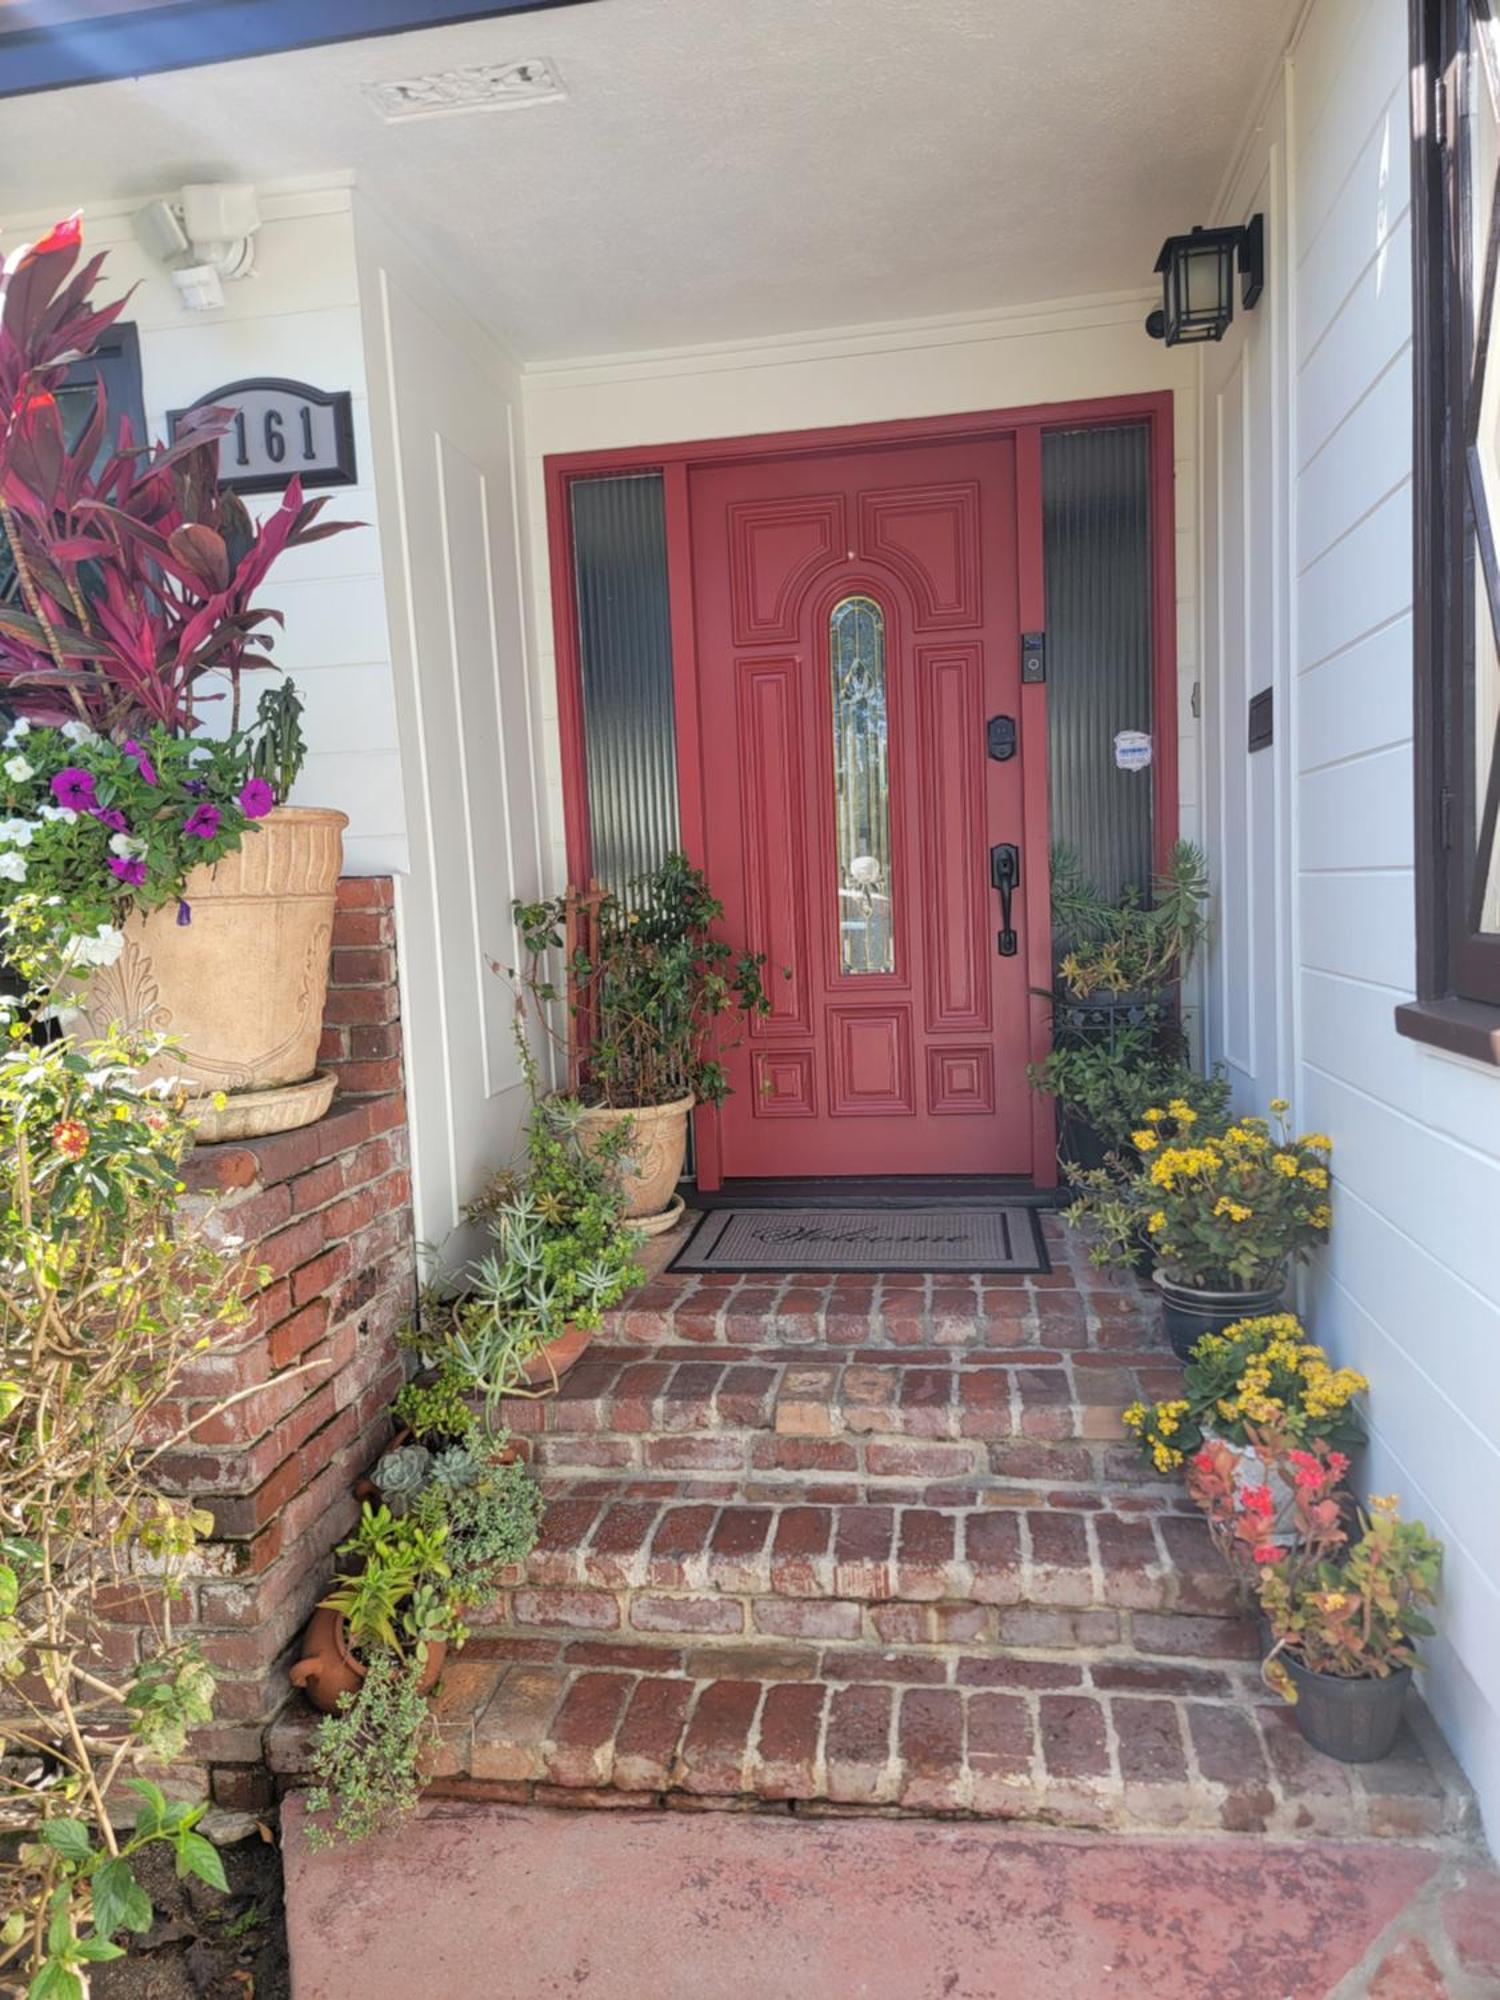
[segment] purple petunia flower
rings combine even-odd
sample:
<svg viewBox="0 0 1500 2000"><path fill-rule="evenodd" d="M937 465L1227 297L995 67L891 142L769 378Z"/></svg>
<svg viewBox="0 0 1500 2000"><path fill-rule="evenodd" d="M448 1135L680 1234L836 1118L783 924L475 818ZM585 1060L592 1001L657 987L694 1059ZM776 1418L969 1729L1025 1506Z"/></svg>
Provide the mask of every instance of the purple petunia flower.
<svg viewBox="0 0 1500 2000"><path fill-rule="evenodd" d="M176 922L179 927L186 927L192 922L191 905L184 899L179 899L177 907Z"/></svg>
<svg viewBox="0 0 1500 2000"><path fill-rule="evenodd" d="M58 804L64 808L82 812L93 812L98 805L93 774L80 767L66 767L58 772L51 781L51 790Z"/></svg>
<svg viewBox="0 0 1500 2000"><path fill-rule="evenodd" d="M154 786L158 783L156 771L149 755L136 740L127 738L123 746L125 753L136 760L140 776L147 785Z"/></svg>
<svg viewBox="0 0 1500 2000"><path fill-rule="evenodd" d="M210 802L195 807L183 824L183 833L206 841L214 839L220 830L221 813L219 808Z"/></svg>
<svg viewBox="0 0 1500 2000"><path fill-rule="evenodd" d="M264 816L272 810L274 803L274 795L271 787L263 778L251 777L244 785L238 794L238 801L246 819L254 820Z"/></svg>
<svg viewBox="0 0 1500 2000"><path fill-rule="evenodd" d="M111 856L108 861L108 867L121 883L130 886L140 886L146 879L146 865L144 860L136 857Z"/></svg>
<svg viewBox="0 0 1500 2000"><path fill-rule="evenodd" d="M94 807L92 815L95 819L115 832L119 833L128 832L128 821L121 810Z"/></svg>

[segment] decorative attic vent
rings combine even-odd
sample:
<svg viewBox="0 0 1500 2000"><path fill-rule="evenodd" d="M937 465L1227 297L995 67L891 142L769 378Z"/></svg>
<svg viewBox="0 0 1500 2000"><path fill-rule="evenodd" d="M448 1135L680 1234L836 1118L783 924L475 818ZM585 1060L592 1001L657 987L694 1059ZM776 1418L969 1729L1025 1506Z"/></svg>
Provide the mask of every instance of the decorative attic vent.
<svg viewBox="0 0 1500 2000"><path fill-rule="evenodd" d="M563 99L566 91L553 64L540 58L510 62L477 65L404 80L369 84L364 89L364 95L388 123L479 110L504 108Z"/></svg>

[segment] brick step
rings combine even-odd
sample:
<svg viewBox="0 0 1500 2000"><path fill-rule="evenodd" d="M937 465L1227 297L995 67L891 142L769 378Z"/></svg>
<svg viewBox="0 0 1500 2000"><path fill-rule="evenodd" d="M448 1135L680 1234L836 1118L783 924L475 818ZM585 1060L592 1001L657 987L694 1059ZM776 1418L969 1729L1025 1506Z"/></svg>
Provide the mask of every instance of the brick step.
<svg viewBox="0 0 1500 2000"><path fill-rule="evenodd" d="M1075 1350L1152 1347L1165 1354L1157 1300L1133 1280L1108 1280L1086 1266L1031 1278L996 1277L695 1275L661 1272L606 1315L595 1344L639 1348L659 1345L962 1349L1039 1347Z"/></svg>
<svg viewBox="0 0 1500 2000"><path fill-rule="evenodd" d="M662 1345L648 1361L609 1348L585 1357L547 1400L511 1398L502 1405L501 1420L530 1441L535 1464L546 1469L851 1476L862 1481L998 1478L1055 1484L1139 1483L1139 1455L1127 1445L1119 1411L1133 1400L1169 1395L1181 1381L1176 1361L1150 1348L1105 1353L1023 1348L957 1356L941 1349L820 1351L817 1360L796 1349L723 1346L710 1356L693 1347Z"/></svg>
<svg viewBox="0 0 1500 2000"><path fill-rule="evenodd" d="M678 1648L536 1639L471 1642L449 1665L433 1707L440 1737L427 1758L431 1792L527 1805L711 1805L956 1814L1135 1833L1186 1829L1469 1842L1474 1836L1473 1800L1416 1703L1393 1758L1368 1768L1339 1765L1307 1749L1288 1710L1266 1703L1246 1670L1021 1660L965 1652L940 1660L913 1652L855 1653L824 1647ZM269 1732L268 1757L284 1781L305 1775L314 1718L297 1708Z"/></svg>
<svg viewBox="0 0 1500 2000"><path fill-rule="evenodd" d="M551 1489L538 1545L521 1575L471 1622L476 1631L527 1630L674 1635L729 1641L761 1636L881 1643L983 1644L1218 1659L1254 1657L1256 1633L1198 1515L1171 1511L1153 1497L1084 1509L984 1505L974 1493L943 1506L795 1499L774 1503L694 1493L690 1485L665 1495L597 1483Z"/></svg>

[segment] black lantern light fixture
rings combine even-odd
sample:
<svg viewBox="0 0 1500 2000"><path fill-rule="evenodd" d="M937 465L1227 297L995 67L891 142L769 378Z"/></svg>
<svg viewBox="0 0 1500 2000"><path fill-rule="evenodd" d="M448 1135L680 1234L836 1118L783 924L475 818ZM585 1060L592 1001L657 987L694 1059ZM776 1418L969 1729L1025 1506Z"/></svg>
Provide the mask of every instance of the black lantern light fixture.
<svg viewBox="0 0 1500 2000"><path fill-rule="evenodd" d="M1243 309L1254 308L1264 285L1264 217L1258 213L1244 226L1209 229L1196 226L1190 234L1171 237L1163 244L1154 269L1162 275L1163 305L1147 317L1146 332L1169 345L1222 339L1234 318L1234 275L1238 264Z"/></svg>

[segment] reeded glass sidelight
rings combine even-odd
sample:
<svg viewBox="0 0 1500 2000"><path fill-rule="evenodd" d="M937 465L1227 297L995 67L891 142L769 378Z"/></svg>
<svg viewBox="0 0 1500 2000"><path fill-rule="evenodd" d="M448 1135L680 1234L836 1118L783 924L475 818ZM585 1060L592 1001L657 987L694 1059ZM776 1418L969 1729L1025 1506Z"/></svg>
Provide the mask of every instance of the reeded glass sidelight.
<svg viewBox="0 0 1500 2000"><path fill-rule="evenodd" d="M833 762L840 970L852 975L893 972L895 963L892 932L888 698L884 613L872 598L858 594L839 601L830 617L830 663L832 683Z"/></svg>

